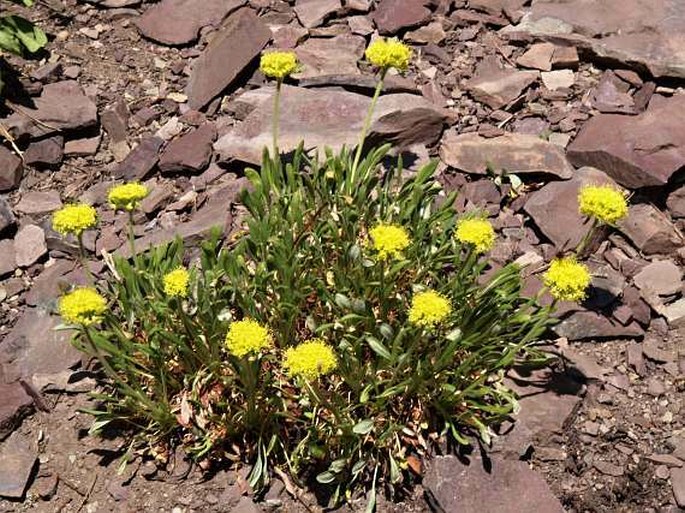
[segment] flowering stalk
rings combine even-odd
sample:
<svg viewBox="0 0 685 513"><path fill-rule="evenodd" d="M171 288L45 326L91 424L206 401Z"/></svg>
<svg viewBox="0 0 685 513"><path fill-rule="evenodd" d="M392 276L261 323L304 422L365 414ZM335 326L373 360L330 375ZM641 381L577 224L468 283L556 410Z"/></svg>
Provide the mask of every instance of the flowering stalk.
<svg viewBox="0 0 685 513"><path fill-rule="evenodd" d="M297 71L299 65L296 54L293 52L273 51L262 54L260 61L260 69L266 77L277 79L276 90L274 98L273 127L273 159L279 159L278 144L279 106L280 100L281 88L284 78Z"/></svg>
<svg viewBox="0 0 685 513"><path fill-rule="evenodd" d="M88 279L92 286L96 283L85 255L85 250L83 240L83 236L82 232L77 235L77 239L79 248L79 258L81 265L84 269L86 273Z"/></svg>
<svg viewBox="0 0 685 513"><path fill-rule="evenodd" d="M276 91L274 96L273 117L273 125L272 129L273 133L273 154L275 160L280 158L278 147L279 114L280 106L280 100L281 88L283 80L282 78L278 78L276 86Z"/></svg>
<svg viewBox="0 0 685 513"><path fill-rule="evenodd" d="M370 128L373 115L378 99L383 88L384 81L388 68L381 68L381 70L378 82L362 128L357 149L352 167L352 182L354 185L356 172L361 156L366 137Z"/></svg>
<svg viewBox="0 0 685 513"><path fill-rule="evenodd" d="M133 211L128 211L128 236L131 253L131 256L137 265L137 255L135 246L135 242L134 223Z"/></svg>

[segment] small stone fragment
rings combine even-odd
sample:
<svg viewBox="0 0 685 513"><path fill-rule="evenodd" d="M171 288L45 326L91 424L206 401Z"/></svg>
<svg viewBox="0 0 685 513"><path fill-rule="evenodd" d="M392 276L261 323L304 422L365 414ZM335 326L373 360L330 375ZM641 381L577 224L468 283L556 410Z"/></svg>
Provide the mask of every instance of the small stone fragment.
<svg viewBox="0 0 685 513"><path fill-rule="evenodd" d="M15 208L16 211L24 214L37 215L47 214L59 209L63 206L59 193L56 191L29 191L22 196Z"/></svg>
<svg viewBox="0 0 685 513"><path fill-rule="evenodd" d="M18 186L23 175L23 168L21 159L10 149L0 144L0 192L10 191Z"/></svg>
<svg viewBox="0 0 685 513"><path fill-rule="evenodd" d="M17 233L14 240L16 264L20 267L28 267L36 262L47 253L47 246L43 229L35 225L24 225Z"/></svg>
<svg viewBox="0 0 685 513"><path fill-rule="evenodd" d="M36 449L32 443L23 435L19 432L15 432L6 440L0 446L0 496L13 499L21 499L24 495L29 478L37 457Z"/></svg>

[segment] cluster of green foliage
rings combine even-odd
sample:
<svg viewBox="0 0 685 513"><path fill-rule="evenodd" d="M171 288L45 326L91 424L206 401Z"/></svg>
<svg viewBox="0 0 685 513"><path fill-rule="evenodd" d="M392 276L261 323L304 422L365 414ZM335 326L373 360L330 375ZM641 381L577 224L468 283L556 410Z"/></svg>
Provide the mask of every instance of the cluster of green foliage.
<svg viewBox="0 0 685 513"><path fill-rule="evenodd" d="M172 444L181 444L197 458L243 461L253 465L249 483L258 488L267 482L272 465L283 466L293 477L317 476L318 482L331 485L335 497L358 482L396 484L411 474L406 469L444 442L468 443L473 434L489 442L492 425L503 420L516 409L515 395L502 384L503 373L521 358L550 325L550 309L541 307L536 298L523 298L519 268L512 264L493 272L485 258L453 237L457 221L453 205L455 194L445 195L434 176L435 164L427 165L410 178L400 164L384 171L382 163L390 147L386 146L371 151L355 170L349 151L309 159L300 147L287 165L265 153L261 171L246 171L253 186L241 198L248 211L247 230L224 245L215 237L204 244L199 258L189 264L190 286L187 298L169 297L164 293L163 276L183 264L184 251L180 242L151 250L131 260L115 259L104 295L110 306L98 326L79 326L76 342L83 351L100 359L109 378L109 388L97 396L102 406L95 410L95 431L114 421L126 422L142 433L157 454L164 454ZM281 369L285 349L315 337L325 340L336 352L338 364L334 372L313 381L294 378ZM274 347L239 359L226 350L225 338L232 321L251 318L271 329ZM413 294L428 287L449 298L452 308L447 320L434 327L416 326L407 319ZM398 259L378 259L370 246L368 231L380 222L404 226L411 238L411 244Z"/></svg>
<svg viewBox="0 0 685 513"><path fill-rule="evenodd" d="M17 55L22 55L26 52L31 53L35 53L44 47L47 43L47 38L44 32L38 27L27 19L17 15L0 15L0 56L2 56L2 52L8 52ZM29 7L33 5L33 0L9 0L21 4ZM2 82L0 78L0 91L2 88Z"/></svg>

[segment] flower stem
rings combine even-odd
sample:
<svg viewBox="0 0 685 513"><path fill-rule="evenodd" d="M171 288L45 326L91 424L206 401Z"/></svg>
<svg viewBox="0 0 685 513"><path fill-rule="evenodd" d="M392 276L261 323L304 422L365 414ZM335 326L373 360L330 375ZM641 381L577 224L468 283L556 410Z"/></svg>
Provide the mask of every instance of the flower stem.
<svg viewBox="0 0 685 513"><path fill-rule="evenodd" d="M80 232L77 237L79 248L79 257L81 265L84 269L86 273L87 277L91 284L91 285L95 285L95 280L93 275L91 271L85 255L85 250L83 242L83 236Z"/></svg>
<svg viewBox="0 0 685 513"><path fill-rule="evenodd" d="M131 254L133 260L137 268L137 255L135 245L134 222L133 212L132 210L128 212L129 219L128 226L128 236Z"/></svg>
<svg viewBox="0 0 685 513"><path fill-rule="evenodd" d="M275 161L279 156L278 143L279 121L280 99L281 89L283 78L278 78L276 86L276 91L274 96L273 117L273 157Z"/></svg>
<svg viewBox="0 0 685 513"><path fill-rule="evenodd" d="M379 79L368 111L364 122L357 149L351 172L351 181L354 186L355 176L365 141L372 122L373 115L377 101L383 88L384 79L387 72L387 68L380 69L381 70Z"/></svg>
<svg viewBox="0 0 685 513"><path fill-rule="evenodd" d="M576 248L576 253L580 259L583 257L583 253L587 246L594 236L598 226L598 223L596 219L594 219L590 228L586 234L580 242Z"/></svg>

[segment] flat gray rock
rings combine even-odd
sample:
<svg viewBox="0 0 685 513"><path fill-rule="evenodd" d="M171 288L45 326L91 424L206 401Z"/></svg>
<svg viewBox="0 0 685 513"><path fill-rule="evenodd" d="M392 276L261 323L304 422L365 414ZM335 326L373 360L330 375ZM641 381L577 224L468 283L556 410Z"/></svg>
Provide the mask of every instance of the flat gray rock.
<svg viewBox="0 0 685 513"><path fill-rule="evenodd" d="M53 316L41 308L27 308L6 337L0 347L0 362L3 366L6 379L13 380L21 378L31 380L35 374L43 376L60 373L73 367L80 362L82 354L71 345L72 332L68 330L54 330L61 322L61 318Z"/></svg>
<svg viewBox="0 0 685 513"><path fill-rule="evenodd" d="M564 40L582 48L589 49L600 58L617 60L628 65L646 67L655 77L670 77L685 78L685 3L679 0L592 0L540 0L533 3L530 14L526 15L518 26L507 28L505 32L526 32L536 36L553 40Z"/></svg>
<svg viewBox="0 0 685 513"><path fill-rule="evenodd" d="M43 229L36 225L23 225L16 234L14 241L15 247L15 254L16 262L19 267L29 267L46 254L48 250Z"/></svg>
<svg viewBox="0 0 685 513"><path fill-rule="evenodd" d="M296 74L295 78L300 79L342 74L349 75L361 74L356 63L362 58L366 42L362 36L346 34L330 38L311 38L297 47L295 51L302 66L300 72Z"/></svg>
<svg viewBox="0 0 685 513"><path fill-rule="evenodd" d="M460 135L450 131L442 140L439 151L441 160L449 166L470 174L487 175L488 165L492 166L495 172L505 172L523 175L532 174L551 175L561 179L570 179L575 171L566 158L563 148L531 135L508 133L498 137L486 138L476 134L469 133Z"/></svg>
<svg viewBox="0 0 685 513"><path fill-rule="evenodd" d="M337 152L342 146L352 147L356 145L371 99L355 93L333 89L307 89L296 87L284 86L282 91L279 136L279 149L283 152L293 151L303 140L306 149L330 147ZM392 141L401 146L434 142L440 135L447 118L445 113L421 97L409 94L391 94L380 96L369 136ZM263 94L258 91L250 93L256 107L239 126L215 142L214 147L223 162L234 159L254 164L260 163L263 149L272 145L272 110L271 89L265 89Z"/></svg>
<svg viewBox="0 0 685 513"><path fill-rule="evenodd" d="M437 510L444 513L503 513L526 512L547 513L565 513L563 508L542 477L530 469L526 462L493 458L489 470L485 470L483 462L474 458L469 465L465 465L453 456L443 456L433 459L423 479L423 485L429 494Z"/></svg>

